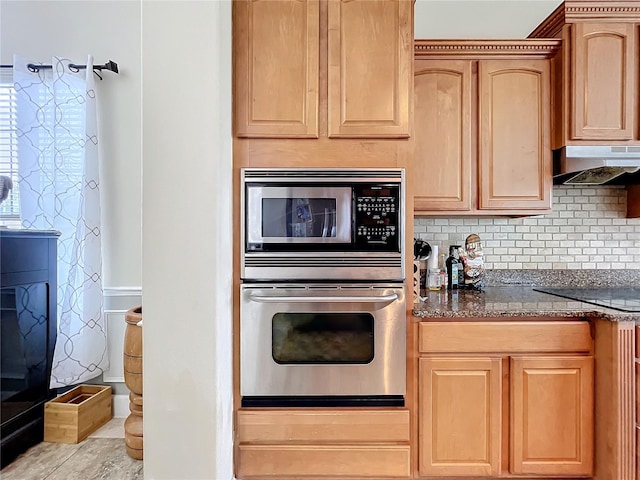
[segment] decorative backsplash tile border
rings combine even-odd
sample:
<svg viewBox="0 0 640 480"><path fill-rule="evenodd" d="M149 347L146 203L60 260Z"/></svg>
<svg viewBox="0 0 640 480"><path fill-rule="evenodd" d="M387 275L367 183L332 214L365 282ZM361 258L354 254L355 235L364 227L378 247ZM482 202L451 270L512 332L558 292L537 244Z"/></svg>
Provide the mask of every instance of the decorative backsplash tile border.
<svg viewBox="0 0 640 480"><path fill-rule="evenodd" d="M519 218L447 218L415 217L414 222L414 235L439 246L441 252L447 252L450 244L464 244L465 237L476 232L481 238L484 247L485 269L524 270L570 269L577 270L614 270L629 269L640 270L640 219L625 219L626 205L626 191L624 187L610 186L584 188L572 186L555 186L553 190L553 210L551 214Z"/></svg>

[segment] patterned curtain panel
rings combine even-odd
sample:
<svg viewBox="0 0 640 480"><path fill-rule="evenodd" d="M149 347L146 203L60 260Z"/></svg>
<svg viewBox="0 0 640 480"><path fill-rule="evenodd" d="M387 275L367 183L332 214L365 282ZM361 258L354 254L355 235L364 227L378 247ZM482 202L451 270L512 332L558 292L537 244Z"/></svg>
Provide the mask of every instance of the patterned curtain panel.
<svg viewBox="0 0 640 480"><path fill-rule="evenodd" d="M16 90L20 196L22 220L24 228L61 231L58 246L58 334L54 353L51 388L76 384L98 376L108 367L107 342L103 310L98 142L96 115L96 92L94 87L93 60L89 55L86 70L74 71L69 69L69 61L55 56L52 61L53 68L30 72L27 67L29 60L14 55L14 85Z"/></svg>

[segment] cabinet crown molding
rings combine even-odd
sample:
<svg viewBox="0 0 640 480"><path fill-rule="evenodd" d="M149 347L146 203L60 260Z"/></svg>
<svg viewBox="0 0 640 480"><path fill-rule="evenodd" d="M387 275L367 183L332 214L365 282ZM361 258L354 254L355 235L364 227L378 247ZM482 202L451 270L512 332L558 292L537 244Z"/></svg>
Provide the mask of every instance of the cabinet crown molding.
<svg viewBox="0 0 640 480"><path fill-rule="evenodd" d="M476 59L480 58L489 59L493 58L497 59L507 55L512 58L544 59L553 57L561 46L561 40L557 39L496 40L426 40L416 39L414 43L414 55L416 59L423 58L445 58L450 57Z"/></svg>
<svg viewBox="0 0 640 480"><path fill-rule="evenodd" d="M636 0L601 0L597 1L579 0L567 0L558 6L529 36L531 38L549 38L559 36L563 25L585 21L617 21L624 20L630 22L640 22L640 3Z"/></svg>

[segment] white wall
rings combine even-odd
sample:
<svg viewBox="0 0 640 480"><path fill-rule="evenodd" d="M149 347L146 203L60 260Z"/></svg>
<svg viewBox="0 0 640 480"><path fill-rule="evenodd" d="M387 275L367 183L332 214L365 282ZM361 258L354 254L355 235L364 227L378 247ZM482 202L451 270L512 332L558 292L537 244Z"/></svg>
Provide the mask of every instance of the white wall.
<svg viewBox="0 0 640 480"><path fill-rule="evenodd" d="M112 290L144 284L145 458L145 479L200 479L223 480L232 478L231 285L231 9L229 1L162 2L146 1L50 1L2 0L0 7L0 63L11 64L13 52L48 64L51 55L65 56L81 64L90 52L98 64L111 59L119 64L120 75L104 74L105 80L99 83L99 126L101 136L105 286ZM142 218L142 140L144 136L144 225ZM144 107L144 133L141 121Z"/></svg>
<svg viewBox="0 0 640 480"><path fill-rule="evenodd" d="M507 39L525 38L560 4L561 0L416 0L414 9L415 39L442 38L455 39L472 38L483 39L492 38L496 39L500 38Z"/></svg>
<svg viewBox="0 0 640 480"><path fill-rule="evenodd" d="M143 1L142 16L143 100L143 296L145 479L193 479L226 480L232 478L232 439L231 204L231 6L229 1Z"/></svg>
<svg viewBox="0 0 640 480"><path fill-rule="evenodd" d="M103 81L95 81L98 92L98 121L101 162L101 180L104 262L104 287L141 286L141 140L140 1L101 1L97 0L77 1L51 0L40 1L2 0L0 4L0 64L11 64L14 53L42 63L50 63L53 55L66 57L84 65L88 54L92 54L96 63L104 63L110 59L119 65L120 75L105 72Z"/></svg>

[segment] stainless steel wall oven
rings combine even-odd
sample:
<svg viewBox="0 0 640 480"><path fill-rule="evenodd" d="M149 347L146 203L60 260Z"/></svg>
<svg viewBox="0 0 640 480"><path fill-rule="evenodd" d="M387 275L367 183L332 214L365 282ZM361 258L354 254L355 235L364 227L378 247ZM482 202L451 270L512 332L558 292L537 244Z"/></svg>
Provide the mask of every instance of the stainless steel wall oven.
<svg viewBox="0 0 640 480"><path fill-rule="evenodd" d="M243 406L403 405L406 385L406 322L404 280L404 171L400 169L244 169L242 173L242 231L240 329L240 387Z"/></svg>

